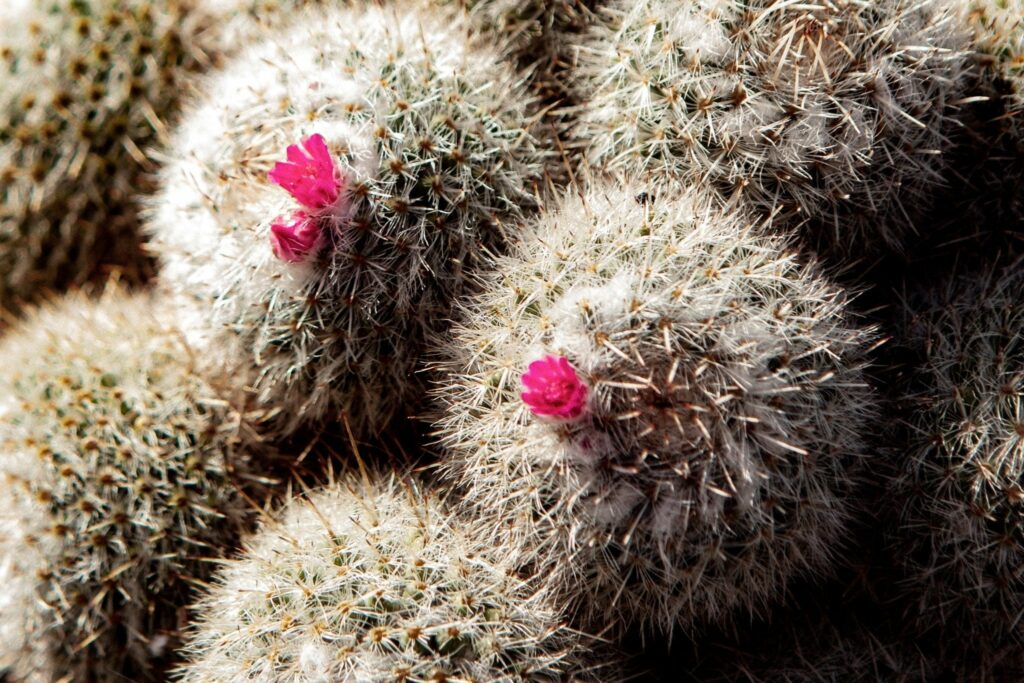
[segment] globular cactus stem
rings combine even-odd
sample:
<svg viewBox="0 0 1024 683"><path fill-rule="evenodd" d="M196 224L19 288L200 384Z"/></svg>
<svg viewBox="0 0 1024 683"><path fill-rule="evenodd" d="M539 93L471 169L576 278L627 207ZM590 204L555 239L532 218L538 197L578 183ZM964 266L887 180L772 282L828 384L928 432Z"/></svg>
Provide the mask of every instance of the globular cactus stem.
<svg viewBox="0 0 1024 683"><path fill-rule="evenodd" d="M862 370L873 335L850 320L843 293L808 266L800 266L779 240L763 236L743 213L718 211L706 194L624 182L618 187L598 183L578 198L572 194L526 229L521 245L510 256L498 259L477 297L461 306L453 339L438 340L445 376L435 392L443 412L437 419L438 437L447 448L445 469L462 495L467 514L487 521L497 544L515 554L521 570L538 578L557 604L568 604L586 629L672 631L674 627L729 620L738 609L756 610L782 596L791 577L826 572L842 542L857 473L868 452L862 432L875 407Z"/></svg>
<svg viewBox="0 0 1024 683"><path fill-rule="evenodd" d="M516 77L493 50L478 45L459 18L402 2L388 9L370 6L309 15L286 30L271 33L210 81L169 145L161 191L152 204L149 231L164 264L163 279L169 289L200 302L211 314L194 336L207 338L212 369L241 367L240 382L252 387L255 405L268 411L267 434L287 437L301 428L345 418L358 437L374 435L415 409L424 381L417 371L425 334L443 327L453 297L463 290L467 271L514 236L516 222L533 205L545 158L530 134L529 100Z"/></svg>

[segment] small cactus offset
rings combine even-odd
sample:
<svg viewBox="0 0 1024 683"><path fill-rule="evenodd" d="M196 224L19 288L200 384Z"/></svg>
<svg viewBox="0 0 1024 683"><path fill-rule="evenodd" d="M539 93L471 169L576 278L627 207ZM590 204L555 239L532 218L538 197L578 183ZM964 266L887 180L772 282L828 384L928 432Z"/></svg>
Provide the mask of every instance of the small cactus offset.
<svg viewBox="0 0 1024 683"><path fill-rule="evenodd" d="M826 571L842 541L857 472L866 452L861 432L874 404L862 371L872 334L852 324L842 292L783 251L780 239L762 236L743 214L719 212L698 189L679 193L626 183L621 187L596 186L579 199L570 194L559 208L535 222L514 254L498 260L480 295L464 307L441 364L448 377L437 389L439 438L448 449L446 468L463 495L468 514L489 521L498 544L515 552L524 572L534 572L562 602L570 602L585 627L672 632L673 626L725 621L738 609L756 610L782 596L791 577Z"/></svg>
<svg viewBox="0 0 1024 683"><path fill-rule="evenodd" d="M612 5L612 21L595 26L590 41L581 48L576 86L586 101L575 133L593 165L602 168L666 174L688 182L708 181L730 202L741 201L765 213L779 212L784 220L801 223L810 244L832 255L899 247L914 230L910 215L926 204L929 192L941 179L942 151L952 104L961 94L968 40L956 13L942 0L831 0L811 4L778 0L728 1L620 0Z"/></svg>
<svg viewBox="0 0 1024 683"><path fill-rule="evenodd" d="M901 502L898 554L907 562L907 589L914 596L926 626L963 624L957 635L1009 633L1024 639L1024 414L1021 409L1024 386L1024 277L1012 268L1001 276L987 276L979 281L955 280L936 302L910 316L909 327L925 357L911 386L902 390L912 438L903 457L904 475L894 481L892 500Z"/></svg>
<svg viewBox="0 0 1024 683"><path fill-rule="evenodd" d="M44 683L57 680L94 681L152 680L167 660L191 586L212 573L211 557L217 557L238 533L244 512L229 480L230 457L238 439L239 420L193 371L194 357L171 326L152 315L159 304L149 297L132 298L110 292L98 303L77 295L32 314L23 328L6 336L0 349L4 362L0 385L4 413L0 426L0 487L4 503L0 512L0 581L5 591L0 603L0 670L8 667L19 680Z"/></svg>
<svg viewBox="0 0 1024 683"><path fill-rule="evenodd" d="M506 568L487 559L492 546L472 539L463 522L452 517L414 483L391 478L374 483L350 478L308 498L291 503L279 521L270 522L248 543L245 555L225 568L198 607L198 618L185 649L187 662L177 679L186 683L223 683L251 680L275 683L346 681L559 681L588 670L587 654L581 650L584 639L557 624L555 617Z"/></svg>
<svg viewBox="0 0 1024 683"><path fill-rule="evenodd" d="M165 264L164 281L171 289L201 301L211 311L205 329L211 356L235 367L239 358L253 369L248 377L258 404L269 411L266 430L279 436L344 415L357 435L373 434L414 409L424 381L415 373L425 333L444 325L451 301L482 254L498 249L514 232L516 222L531 205L543 172L543 157L529 133L528 102L516 76L493 50L475 45L460 19L406 3L386 8L369 6L310 15L282 33L271 33L207 84L206 93L185 119L166 153L170 158L148 222L155 248Z"/></svg>
<svg viewBox="0 0 1024 683"><path fill-rule="evenodd" d="M133 280L149 273L132 205L134 195L146 186L145 174L149 167L143 151L155 140L160 118L168 114L177 96L182 75L203 66L208 57L200 42L205 23L188 1L40 0L0 13L0 307L11 308L38 297L41 290L79 284L100 277L104 266L118 266Z"/></svg>

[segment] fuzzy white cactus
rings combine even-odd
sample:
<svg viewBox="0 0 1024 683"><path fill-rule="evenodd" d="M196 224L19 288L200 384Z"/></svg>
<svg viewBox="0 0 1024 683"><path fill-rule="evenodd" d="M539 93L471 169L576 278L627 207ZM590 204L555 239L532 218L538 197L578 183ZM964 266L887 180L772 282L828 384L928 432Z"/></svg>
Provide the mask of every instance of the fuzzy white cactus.
<svg viewBox="0 0 1024 683"><path fill-rule="evenodd" d="M494 548L471 537L472 525L454 518L413 482L393 476L375 483L350 477L306 499L297 500L249 541L244 556L226 566L198 607L198 619L185 649L188 659L178 678L185 683L231 683L253 679L267 683L306 683L336 681L556 681L599 671L586 664L590 656L582 649L585 639L558 625L557 616L503 566L487 558Z"/></svg>
<svg viewBox="0 0 1024 683"><path fill-rule="evenodd" d="M699 189L676 193L626 182L616 189L602 184L564 203L532 225L516 253L497 261L481 295L461 309L453 340L442 340L448 377L436 391L444 414L438 418L439 437L448 449L446 468L462 491L469 513L490 522L496 543L514 549L522 566L546 583L558 602L569 602L588 628L671 630L675 625L726 620L736 609L756 609L781 597L791 577L825 571L842 541L856 471L866 453L862 430L874 404L861 370L871 335L851 322L842 292L784 251L782 241L762 235L741 212L719 212Z"/></svg>
<svg viewBox="0 0 1024 683"><path fill-rule="evenodd" d="M529 206L542 174L541 155L529 133L528 102L516 76L492 49L476 45L460 18L402 3L388 8L366 7L311 14L284 32L272 33L210 81L168 148L161 193L154 199L149 225L167 288L209 307L209 320L194 336L212 339L207 353L212 366L246 364L252 369L238 379L253 386L256 402L270 412L267 431L285 436L301 426L345 417L359 436L377 432L415 407L423 381L415 372L425 332L443 326L451 298L464 286L465 274L487 250L499 249ZM319 140L321 182L326 193L319 198L293 186L293 194L316 216L276 221L297 207L296 202L267 178L289 146ZM291 180L302 186L305 172L293 167Z"/></svg>
<svg viewBox="0 0 1024 683"><path fill-rule="evenodd" d="M990 637L994 634L1024 636L1024 388L1024 281L1018 268L1010 267L1002 274L970 279L955 279L930 302L908 315L909 340L924 356L910 386L901 387L911 438L902 458L902 476L895 480L890 499L900 503L898 549L908 571L906 586L926 627L960 624L958 632Z"/></svg>
<svg viewBox="0 0 1024 683"><path fill-rule="evenodd" d="M997 96L1002 97L1006 106L1005 118L1018 137L1024 137L1024 0L970 0L966 5L967 17L974 36L973 47L980 54L982 65L986 69L987 75L997 81L994 85Z"/></svg>
<svg viewBox="0 0 1024 683"><path fill-rule="evenodd" d="M968 40L957 15L944 0L829 0L822 2L703 0L682 3L671 0L617 0L608 23L596 25L590 41L581 48L575 85L586 102L575 133L595 167L667 174L687 182L708 181L730 202L741 201L765 213L777 212L797 223L809 221L803 231L813 245L839 254L899 246L913 229L909 214L918 209L941 178L942 155L951 103L960 96Z"/></svg>
<svg viewBox="0 0 1024 683"><path fill-rule="evenodd" d="M0 349L5 364L0 374L0 398L4 405L0 429L0 585L0 671L8 667L18 680L30 682L151 680L166 662L190 588L213 571L208 558L217 557L239 531L245 512L229 478L229 468L238 437L239 419L194 371L194 355L168 320L153 313L167 311L150 297L131 298L110 292L98 303L77 295L35 312L22 328L6 336Z"/></svg>

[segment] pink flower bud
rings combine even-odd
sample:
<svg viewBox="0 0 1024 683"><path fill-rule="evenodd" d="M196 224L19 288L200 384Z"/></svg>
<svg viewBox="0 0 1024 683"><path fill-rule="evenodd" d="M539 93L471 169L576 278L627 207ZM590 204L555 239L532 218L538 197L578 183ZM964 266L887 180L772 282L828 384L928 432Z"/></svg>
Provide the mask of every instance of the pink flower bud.
<svg viewBox="0 0 1024 683"><path fill-rule="evenodd" d="M581 416L586 408L588 388L581 380L566 358L557 356L548 356L543 359L532 362L527 372L523 374L521 380L525 390L520 396L535 415L551 417L564 420L573 420Z"/></svg>
<svg viewBox="0 0 1024 683"><path fill-rule="evenodd" d="M270 181L279 185L291 194L306 209L316 212L335 205L344 188L344 179L339 173L334 160L322 136L317 133L302 142L303 149L296 145L290 145L287 149L288 162L278 162L268 174Z"/></svg>
<svg viewBox="0 0 1024 683"><path fill-rule="evenodd" d="M296 211L288 224L283 217L278 217L271 225L271 242L274 253L280 259L290 262L300 262L305 260L318 249L322 241L323 233L319 222L302 211Z"/></svg>

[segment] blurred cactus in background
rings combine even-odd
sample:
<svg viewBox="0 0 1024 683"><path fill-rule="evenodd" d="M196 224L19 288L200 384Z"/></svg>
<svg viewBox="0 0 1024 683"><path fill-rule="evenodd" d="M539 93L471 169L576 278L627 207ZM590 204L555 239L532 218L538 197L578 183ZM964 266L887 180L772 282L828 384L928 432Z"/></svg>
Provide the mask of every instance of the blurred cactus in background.
<svg viewBox="0 0 1024 683"><path fill-rule="evenodd" d="M18 680L47 682L53 680L95 681L154 680L169 657L191 587L200 585L216 566L210 561L232 545L245 515L229 477L240 428L239 417L194 371L195 358L165 314L167 309L146 295L134 299L114 291L95 303L76 295L32 313L23 328L6 336L0 349L5 365L0 377L3 417L0 423L0 486L4 503L0 513L0 581L5 589L0 605L0 668L10 667Z"/></svg>

